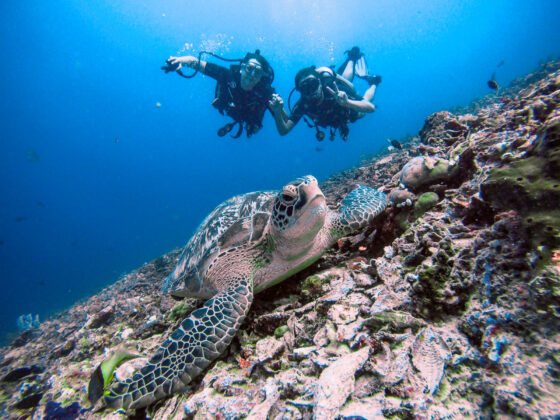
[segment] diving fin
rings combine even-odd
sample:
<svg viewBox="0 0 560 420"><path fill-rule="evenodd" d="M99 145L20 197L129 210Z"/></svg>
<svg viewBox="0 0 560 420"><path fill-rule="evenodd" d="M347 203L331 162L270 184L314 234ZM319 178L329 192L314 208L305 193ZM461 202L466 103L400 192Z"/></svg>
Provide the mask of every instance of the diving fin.
<svg viewBox="0 0 560 420"><path fill-rule="evenodd" d="M344 52L346 53L347 57L343 64L338 68L337 73L342 75L348 64L351 60L353 63L353 69L354 75L362 78L367 76L368 72L367 63L365 59L364 53L360 51L359 47L355 46L351 49Z"/></svg>
<svg viewBox="0 0 560 420"><path fill-rule="evenodd" d="M344 69L345 71L347 65L350 60L348 57L337 70L337 74L341 75L344 73Z"/></svg>
<svg viewBox="0 0 560 420"><path fill-rule="evenodd" d="M364 77L368 75L368 73L367 64L364 56L362 55L354 64L354 72L356 76L360 77Z"/></svg>
<svg viewBox="0 0 560 420"><path fill-rule="evenodd" d="M351 60L354 64L354 69L355 74L359 75L361 74L357 73L356 64L359 61L364 59L364 53L360 51L360 47L353 47L343 53L346 54L346 60L340 66L336 72L341 75L343 74L346 67ZM367 74L367 65L366 67L365 74ZM365 67L365 59L363 64Z"/></svg>

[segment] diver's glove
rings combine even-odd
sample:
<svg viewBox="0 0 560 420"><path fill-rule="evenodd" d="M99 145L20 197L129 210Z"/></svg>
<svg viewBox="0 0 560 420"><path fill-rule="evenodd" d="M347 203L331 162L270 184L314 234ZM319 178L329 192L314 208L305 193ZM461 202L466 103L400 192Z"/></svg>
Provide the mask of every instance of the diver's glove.
<svg viewBox="0 0 560 420"><path fill-rule="evenodd" d="M179 67L180 63L178 63L172 64L172 59L170 58L171 59L166 60L166 65L161 67L161 68L166 74L170 72L176 72Z"/></svg>
<svg viewBox="0 0 560 420"><path fill-rule="evenodd" d="M173 71L185 78L189 79L193 77L198 73L201 68L201 64L200 60L190 56L184 57L171 57L166 60L166 65L161 67L161 68L166 74ZM193 73L189 75L185 75L182 71L183 65L187 66L194 69Z"/></svg>

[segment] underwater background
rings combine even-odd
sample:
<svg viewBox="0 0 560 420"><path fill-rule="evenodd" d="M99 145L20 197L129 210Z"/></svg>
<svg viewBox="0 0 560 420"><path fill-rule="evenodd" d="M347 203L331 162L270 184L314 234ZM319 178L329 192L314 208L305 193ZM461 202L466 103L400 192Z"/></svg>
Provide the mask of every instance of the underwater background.
<svg viewBox="0 0 560 420"><path fill-rule="evenodd" d="M359 164L360 160L387 149L387 140L416 134L429 114L462 105L490 92L487 82L495 70L497 83L504 86L560 52L560 3L556 1L332 1L118 1L25 1L0 4L0 47L2 52L0 112L0 344L17 334L17 316L37 313L41 320L117 280L119 276L176 247L184 245L203 218L219 203L234 195L252 191L278 189L296 177L313 173L321 182L334 173ZM170 55L196 55L203 49L232 59L259 48L277 73L273 86L287 104L296 71L310 65L340 65L346 51L356 44L365 52L371 73L384 77L375 97L376 112L351 125L349 139L317 142L314 131L302 121L288 136L279 137L270 113L265 114L263 130L251 138L218 137L215 132L230 120L212 108L215 80L200 75L188 80L159 69ZM356 89L363 94L366 83L356 80Z"/></svg>

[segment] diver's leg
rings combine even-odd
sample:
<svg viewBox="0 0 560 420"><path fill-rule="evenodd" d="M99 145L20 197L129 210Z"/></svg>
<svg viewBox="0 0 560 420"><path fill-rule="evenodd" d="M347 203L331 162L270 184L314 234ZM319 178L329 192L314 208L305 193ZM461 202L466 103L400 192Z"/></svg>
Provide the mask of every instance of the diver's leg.
<svg viewBox="0 0 560 420"><path fill-rule="evenodd" d="M373 103L372 102L374 98L377 86L378 85L372 84L366 91L363 96L364 99L371 103Z"/></svg>
<svg viewBox="0 0 560 420"><path fill-rule="evenodd" d="M348 60L344 69L344 70L341 75L343 77L351 82L353 82L354 76L355 76L354 72L354 68L355 64L353 60Z"/></svg>
<svg viewBox="0 0 560 420"><path fill-rule="evenodd" d="M363 96L363 100L364 99L371 103L374 107L374 112L375 110L375 106L372 102L374 98L377 86L373 83L366 91ZM364 117L367 113L359 112L357 118L355 119L360 119Z"/></svg>

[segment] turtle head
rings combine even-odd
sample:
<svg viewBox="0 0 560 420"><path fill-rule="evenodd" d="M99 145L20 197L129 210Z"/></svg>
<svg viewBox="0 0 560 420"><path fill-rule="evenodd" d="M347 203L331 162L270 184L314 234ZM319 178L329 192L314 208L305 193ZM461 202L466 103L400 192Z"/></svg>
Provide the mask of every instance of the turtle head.
<svg viewBox="0 0 560 420"><path fill-rule="evenodd" d="M305 245L311 243L324 224L327 213L326 199L319 187L316 179L312 176L307 176L297 179L283 187L282 191L278 194L274 202L271 226L275 236L279 236L288 240L288 244L293 247L297 244Z"/></svg>

